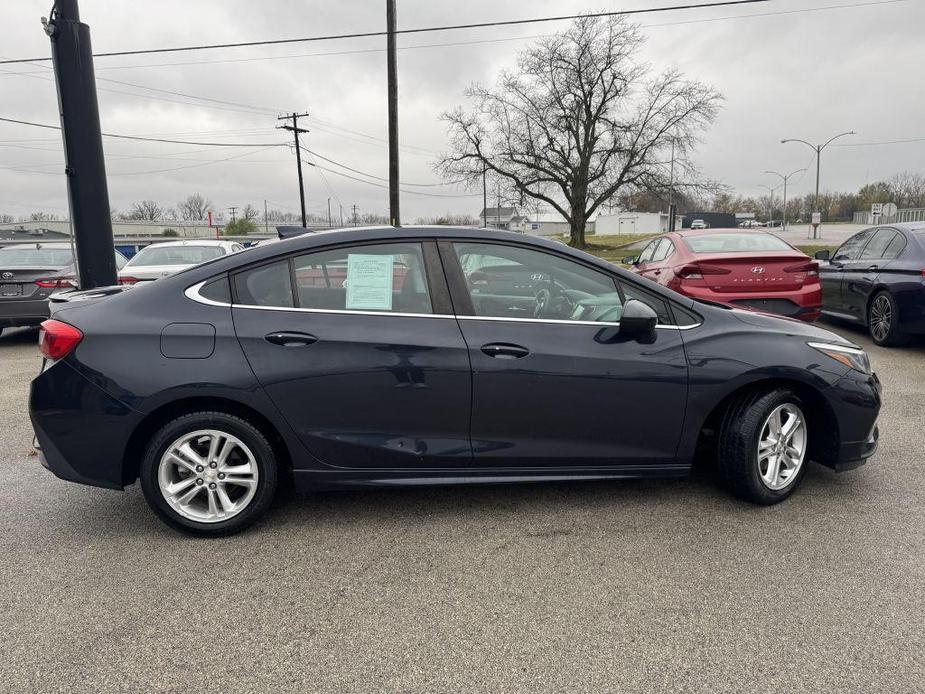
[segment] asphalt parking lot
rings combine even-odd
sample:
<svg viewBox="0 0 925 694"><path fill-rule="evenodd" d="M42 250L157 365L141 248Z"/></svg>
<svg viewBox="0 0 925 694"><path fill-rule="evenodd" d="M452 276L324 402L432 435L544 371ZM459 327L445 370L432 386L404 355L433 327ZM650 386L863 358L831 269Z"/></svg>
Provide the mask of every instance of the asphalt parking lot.
<svg viewBox="0 0 925 694"><path fill-rule="evenodd" d="M0 692L270 692L476 691L925 692L925 342L897 350L879 349L855 328L833 327L867 348L885 387L880 450L868 465L842 476L813 465L796 497L776 507L758 508L734 501L701 472L686 480L354 492L282 498L268 518L247 534L216 541L192 540L166 529L149 511L137 486L121 493L73 485L53 478L31 454L31 430L26 412L28 385L40 364L33 331L8 331L0 343Z"/></svg>

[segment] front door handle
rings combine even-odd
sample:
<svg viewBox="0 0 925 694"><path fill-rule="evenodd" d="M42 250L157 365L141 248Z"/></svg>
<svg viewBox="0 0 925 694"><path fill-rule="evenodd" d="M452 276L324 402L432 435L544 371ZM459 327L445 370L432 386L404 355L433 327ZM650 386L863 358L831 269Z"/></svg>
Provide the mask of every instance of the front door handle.
<svg viewBox="0 0 925 694"><path fill-rule="evenodd" d="M501 359L518 359L526 356L530 353L528 349L518 345L506 343L492 343L481 346L481 351L485 354L490 357Z"/></svg>
<svg viewBox="0 0 925 694"><path fill-rule="evenodd" d="M868 267L866 271L869 272L874 272L878 271L878 266L876 265L872 265Z"/></svg>
<svg viewBox="0 0 925 694"><path fill-rule="evenodd" d="M273 344L286 347L297 347L310 345L316 343L318 338L309 334L297 332L276 332L265 335L265 340Z"/></svg>

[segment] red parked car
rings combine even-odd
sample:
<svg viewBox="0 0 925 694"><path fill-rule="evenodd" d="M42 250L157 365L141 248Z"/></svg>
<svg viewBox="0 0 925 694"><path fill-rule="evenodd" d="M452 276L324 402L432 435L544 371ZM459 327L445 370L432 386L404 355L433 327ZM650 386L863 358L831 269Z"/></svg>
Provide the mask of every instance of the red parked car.
<svg viewBox="0 0 925 694"><path fill-rule="evenodd" d="M806 255L773 234L753 231L707 229L667 233L651 240L638 257L628 257L623 260L638 274L690 297L717 302L738 308L749 309L810 321L819 317L822 303L818 264Z"/></svg>

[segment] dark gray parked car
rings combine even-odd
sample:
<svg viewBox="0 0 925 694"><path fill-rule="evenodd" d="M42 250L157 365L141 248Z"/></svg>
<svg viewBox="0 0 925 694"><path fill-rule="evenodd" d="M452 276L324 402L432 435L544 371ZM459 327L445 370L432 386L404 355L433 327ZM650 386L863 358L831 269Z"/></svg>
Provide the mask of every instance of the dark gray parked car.
<svg viewBox="0 0 925 694"><path fill-rule="evenodd" d="M55 242L49 243L37 242L12 245L0 248L0 333L7 327L38 325L49 316L48 298L55 291L77 287L73 250L68 242ZM117 268L121 269L128 260L118 252L114 250Z"/></svg>

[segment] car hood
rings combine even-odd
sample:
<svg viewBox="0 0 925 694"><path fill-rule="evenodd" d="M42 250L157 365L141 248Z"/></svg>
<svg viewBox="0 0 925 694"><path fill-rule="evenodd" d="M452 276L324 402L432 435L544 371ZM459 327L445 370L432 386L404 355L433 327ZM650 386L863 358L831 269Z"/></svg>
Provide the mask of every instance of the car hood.
<svg viewBox="0 0 925 694"><path fill-rule="evenodd" d="M845 346L859 347L833 332L813 324L794 319L757 312L733 309L731 311L735 318L744 323L764 329L812 340L845 345Z"/></svg>

